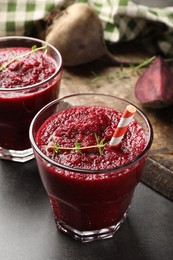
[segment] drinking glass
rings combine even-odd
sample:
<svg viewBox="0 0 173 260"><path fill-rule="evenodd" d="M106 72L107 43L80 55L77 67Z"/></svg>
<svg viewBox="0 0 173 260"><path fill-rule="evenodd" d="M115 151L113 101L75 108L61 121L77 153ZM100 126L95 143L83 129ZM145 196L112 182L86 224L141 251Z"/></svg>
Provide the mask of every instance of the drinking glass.
<svg viewBox="0 0 173 260"><path fill-rule="evenodd" d="M1 81L0 90L0 159L6 159L21 162L25 162L33 158L33 151L30 144L28 132L31 121L36 113L44 106L48 103L57 98L58 98L59 94L60 83L62 71L62 59L60 54L58 50L48 43L38 39L27 37L14 36L10 37L0 37L0 56L2 49L15 48L28 48L32 49L34 46L41 47L46 45L47 51L47 55L54 60L54 62L56 65L56 71L50 76L46 79L36 84L18 87L8 88L4 87ZM0 73L5 73L2 69ZM8 78L5 79L8 81ZM29 60L29 54L28 57Z"/></svg>
<svg viewBox="0 0 173 260"><path fill-rule="evenodd" d="M153 135L152 127L149 121L142 111L137 108L134 118L143 129L146 139L146 144L142 152L131 161L126 162L125 164L108 169L94 170L74 168L59 164L42 152L36 141L36 135L38 130L49 117L69 108L79 106L102 106L115 109L117 111L123 112L124 108L131 103L127 101L111 95L89 93L81 93L68 96L55 100L40 110L32 121L29 133L32 146L34 150L35 156L43 184L50 200L57 228L76 239L82 242L104 239L112 237L121 225L125 219L129 210L135 189L140 179L143 167L147 158L150 147L152 143Z"/></svg>

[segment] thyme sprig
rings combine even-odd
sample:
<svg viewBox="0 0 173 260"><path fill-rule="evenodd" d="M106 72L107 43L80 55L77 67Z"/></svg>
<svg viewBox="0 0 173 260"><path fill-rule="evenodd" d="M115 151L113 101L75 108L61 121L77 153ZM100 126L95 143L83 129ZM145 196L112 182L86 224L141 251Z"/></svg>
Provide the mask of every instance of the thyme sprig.
<svg viewBox="0 0 173 260"><path fill-rule="evenodd" d="M68 147L60 146L55 140L56 137L52 136L52 140L51 145L50 144L47 148L52 150L53 152L53 157L55 157L55 153L56 154L63 150L75 150L82 154L82 150L97 148L101 157L102 153L103 155L103 149L108 143L109 142L105 142L105 138L104 138L100 140L99 139L99 138L95 132L94 134L96 142L96 144L95 145L87 146L81 146L81 144L77 141L76 140L73 147Z"/></svg>
<svg viewBox="0 0 173 260"><path fill-rule="evenodd" d="M141 61L141 62L136 65L128 63L130 64L128 66L131 70L131 75L130 74L129 72L125 70L123 64L114 72L114 74L105 76L97 74L96 72L92 70L91 73L92 77L93 77L89 83L91 84L95 84L97 82L102 80L110 82L115 80L116 78L121 79L129 79L131 76L132 75L140 75L142 69L148 66L156 57L157 56L153 56L146 59Z"/></svg>
<svg viewBox="0 0 173 260"><path fill-rule="evenodd" d="M145 61L140 62L139 64L135 66L131 65L131 66L133 73L140 75L138 74L140 74L140 70L143 68L148 66L156 57L157 56L153 56L149 58L144 60Z"/></svg>
<svg viewBox="0 0 173 260"><path fill-rule="evenodd" d="M33 45L30 51L27 52L23 54L17 56L13 56L13 58L4 64L3 63L0 67L0 71L2 71L6 69L8 65L9 65L15 61L17 61L23 58L24 57L25 57L35 52L42 50L44 50L44 56L47 52L47 45L46 45L39 47L35 46L37 45Z"/></svg>

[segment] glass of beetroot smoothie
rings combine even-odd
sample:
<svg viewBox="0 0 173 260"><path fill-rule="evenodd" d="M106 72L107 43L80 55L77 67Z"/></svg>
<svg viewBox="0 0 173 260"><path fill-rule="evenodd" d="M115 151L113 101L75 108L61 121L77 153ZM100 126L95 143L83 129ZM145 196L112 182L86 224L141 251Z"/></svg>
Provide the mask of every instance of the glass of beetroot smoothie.
<svg viewBox="0 0 173 260"><path fill-rule="evenodd" d="M59 96L59 90L62 71L62 61L61 56L57 49L42 40L26 37L15 37L1 37L0 40L0 137L0 158L5 159L12 160L20 162L24 162L33 158L33 151L30 144L28 132L31 121L35 114L44 106Z"/></svg>
<svg viewBox="0 0 173 260"><path fill-rule="evenodd" d="M129 103L126 101L114 96L102 94L76 94L53 101L38 112L31 124L29 133L42 181L49 197L57 228L76 239L85 242L104 239L112 237L125 219L130 207L135 188L140 180L142 170L152 143L153 133L151 125L149 121L146 117L138 108L133 119L130 123L126 132L118 147L110 146L110 141L125 108Z"/></svg>

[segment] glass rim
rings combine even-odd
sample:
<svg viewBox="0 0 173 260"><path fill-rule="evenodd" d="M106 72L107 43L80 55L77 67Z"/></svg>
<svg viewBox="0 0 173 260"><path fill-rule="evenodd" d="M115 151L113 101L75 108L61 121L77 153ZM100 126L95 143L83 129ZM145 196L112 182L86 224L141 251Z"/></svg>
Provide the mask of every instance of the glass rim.
<svg viewBox="0 0 173 260"><path fill-rule="evenodd" d="M120 170L125 168L134 164L144 157L145 155L149 150L151 146L153 139L153 129L150 121L147 117L140 109L130 102L122 98L108 94L96 93L78 93L76 94L67 95L65 96L57 99L51 102L46 105L39 111L37 113L32 120L29 130L29 135L30 141L35 151L46 161L52 164L57 167L73 172L79 173L94 174L102 174L106 173ZM144 120L147 125L149 131L149 135L146 146L145 147L143 151L137 156L131 160L124 164L111 168L100 170L92 170L84 169L74 168L58 163L47 156L43 153L37 145L33 134L33 128L36 121L40 114L44 113L44 111L48 109L48 108L62 100L68 99L68 98L80 96L83 96L90 95L96 95L114 98L132 105L136 108L136 112L140 114Z"/></svg>
<svg viewBox="0 0 173 260"><path fill-rule="evenodd" d="M51 80L58 75L62 68L62 63L63 65L62 58L62 57L59 51L51 44L43 40L37 38L24 36L3 36L5 37L0 37L0 41L3 40L23 39L25 40L34 41L39 43L43 45L42 46L46 45L48 46L55 51L59 58L59 65L57 67L55 72L50 76L44 80L40 82L30 85L23 87L10 88L6 88L0 87L0 91L11 92L20 91L18 90L23 91L34 88L35 87L39 87L39 86L44 84Z"/></svg>

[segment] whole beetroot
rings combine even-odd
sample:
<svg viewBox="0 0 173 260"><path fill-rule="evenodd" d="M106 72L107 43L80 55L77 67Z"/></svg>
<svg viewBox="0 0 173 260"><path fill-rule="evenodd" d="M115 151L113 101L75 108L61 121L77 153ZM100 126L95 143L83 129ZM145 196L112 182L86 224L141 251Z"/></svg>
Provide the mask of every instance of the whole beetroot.
<svg viewBox="0 0 173 260"><path fill-rule="evenodd" d="M173 75L171 71L165 61L161 57L157 57L149 66L144 72L138 79L135 86L135 95L139 102L148 107L155 108L162 108L171 105L173 105Z"/></svg>
<svg viewBox="0 0 173 260"><path fill-rule="evenodd" d="M56 16L52 20L52 24L48 28L46 35L46 41L50 43L56 47L60 52L62 56L64 66L75 66L83 64L99 59L111 65L116 65L120 63L108 50L105 44L103 33L103 29L100 21L97 15L93 9L87 4L83 3L74 3L61 12Z"/></svg>

